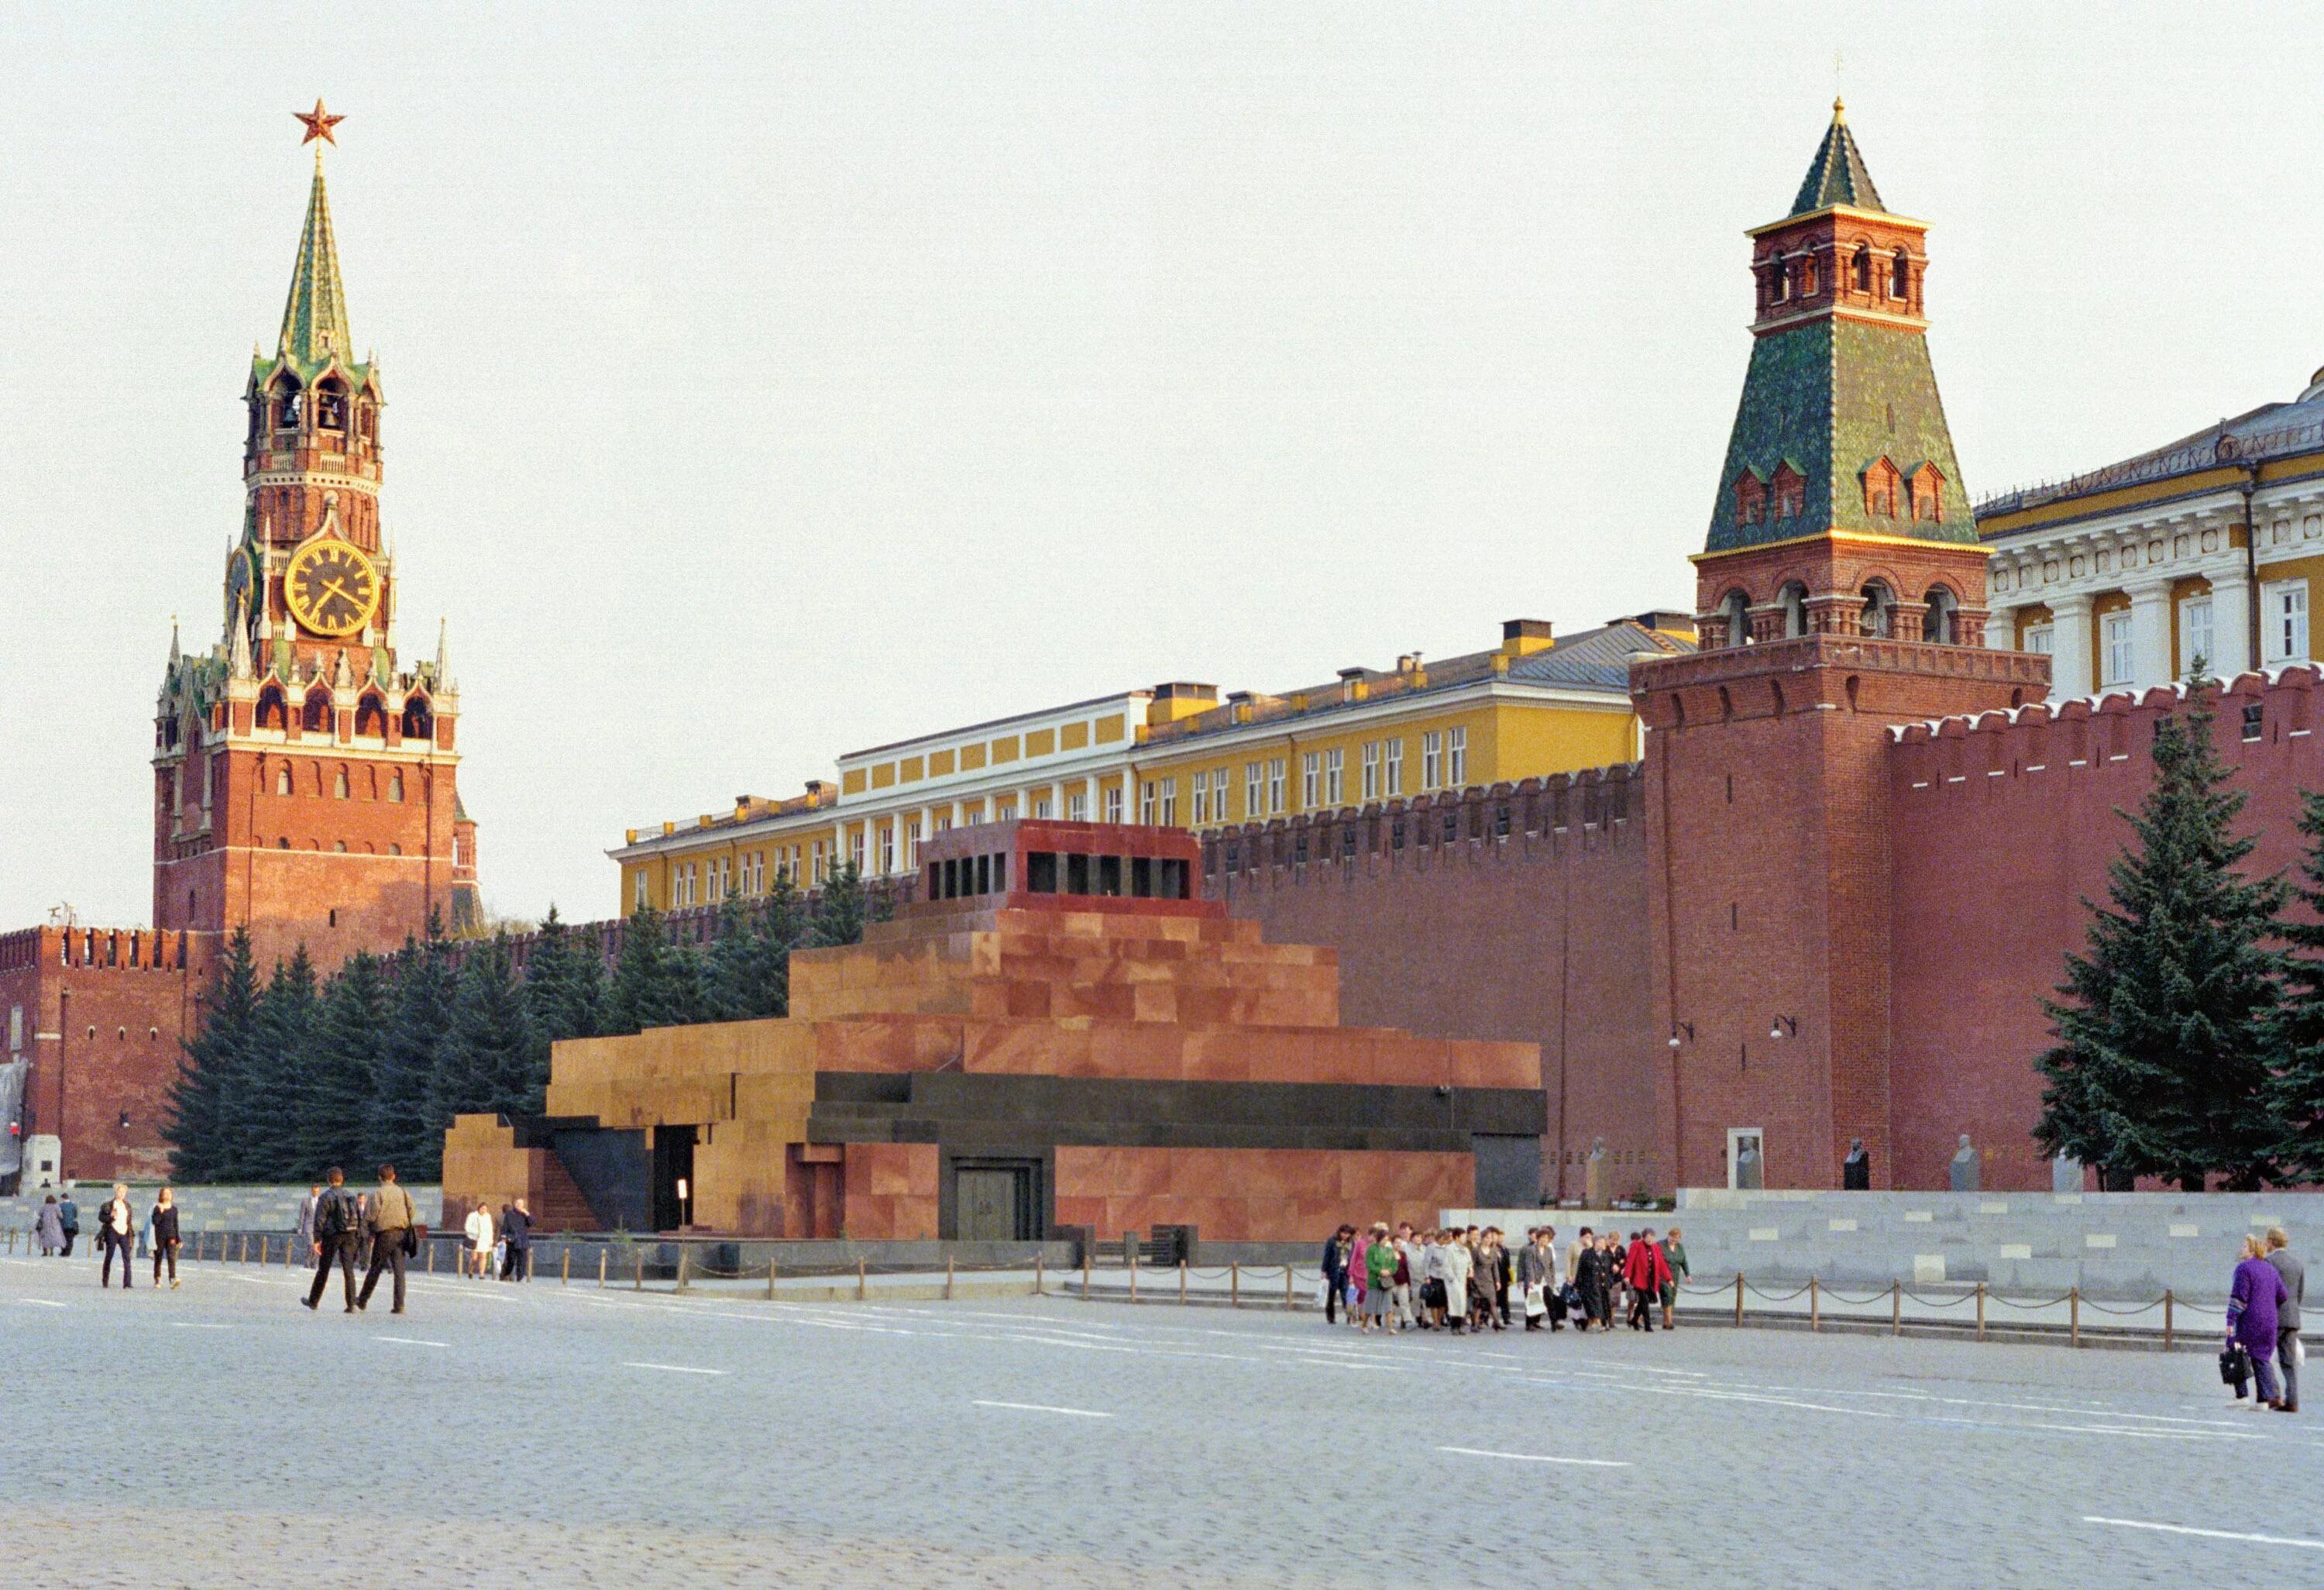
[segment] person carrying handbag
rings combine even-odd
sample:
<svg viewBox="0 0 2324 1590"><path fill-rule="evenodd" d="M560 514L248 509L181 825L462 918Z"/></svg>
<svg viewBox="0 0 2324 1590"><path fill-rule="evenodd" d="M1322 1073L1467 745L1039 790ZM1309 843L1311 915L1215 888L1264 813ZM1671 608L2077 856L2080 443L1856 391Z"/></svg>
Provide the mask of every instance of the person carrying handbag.
<svg viewBox="0 0 2324 1590"><path fill-rule="evenodd" d="M379 1169L380 1185L370 1199L369 1224L373 1238L371 1259L364 1284L355 1301L357 1310L365 1309L383 1270L393 1271L392 1313L405 1312L407 1261L416 1248L416 1211L409 1194L397 1184L394 1166L383 1165Z"/></svg>

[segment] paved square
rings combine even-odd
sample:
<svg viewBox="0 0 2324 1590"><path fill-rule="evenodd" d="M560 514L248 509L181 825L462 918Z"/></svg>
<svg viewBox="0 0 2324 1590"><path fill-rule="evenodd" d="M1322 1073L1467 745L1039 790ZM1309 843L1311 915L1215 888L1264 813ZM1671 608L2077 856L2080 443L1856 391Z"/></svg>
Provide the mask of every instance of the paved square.
<svg viewBox="0 0 2324 1590"><path fill-rule="evenodd" d="M2210 1358L1696 1327L1665 1336L1360 1338L1306 1316L1045 1299L810 1305L418 1278L410 1314L307 1315L291 1271L189 1264L182 1290L105 1293L79 1259L0 1261L0 1316L12 1352L4 1431L12 1470L0 1518L17 1583L83 1586L1314 1585L2182 1585L2258 1574L2276 1583L2324 1583L2324 1437L2313 1417L2246 1413L2227 1398Z"/></svg>

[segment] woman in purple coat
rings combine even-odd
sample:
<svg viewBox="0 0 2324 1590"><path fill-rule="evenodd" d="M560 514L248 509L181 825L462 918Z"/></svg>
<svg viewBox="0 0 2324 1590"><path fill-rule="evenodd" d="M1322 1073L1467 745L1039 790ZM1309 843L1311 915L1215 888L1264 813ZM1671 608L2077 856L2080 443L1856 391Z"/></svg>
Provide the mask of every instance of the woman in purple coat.
<svg viewBox="0 0 2324 1590"><path fill-rule="evenodd" d="M2249 1354L2257 1383L2255 1408L2281 1408L2282 1400L2273 1361L2276 1347L2278 1308L2289 1296L2280 1273L2264 1260L2258 1238L2245 1236L2226 1312L2228 1342L2241 1344Z"/></svg>

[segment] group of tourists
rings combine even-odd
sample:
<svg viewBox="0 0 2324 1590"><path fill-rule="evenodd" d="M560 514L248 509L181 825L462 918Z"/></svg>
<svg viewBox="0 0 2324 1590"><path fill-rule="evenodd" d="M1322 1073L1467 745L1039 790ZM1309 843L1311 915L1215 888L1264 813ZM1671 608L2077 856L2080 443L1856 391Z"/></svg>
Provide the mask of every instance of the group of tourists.
<svg viewBox="0 0 2324 1590"><path fill-rule="evenodd" d="M475 1278L519 1281L530 1279L530 1235L533 1221L525 1198L520 1197L503 1206L497 1216L486 1204L480 1202L467 1214L464 1225L463 1271Z"/></svg>
<svg viewBox="0 0 2324 1590"><path fill-rule="evenodd" d="M161 1188L141 1222L131 1203L128 1185L116 1182L108 1199L97 1212L101 1287L110 1289L115 1258L119 1261L122 1290L131 1288L134 1257L151 1252L153 1286L160 1287L166 1269L170 1288L178 1288L177 1254L180 1245L180 1216L171 1188ZM35 1218L35 1239L43 1255L70 1257L79 1233L79 1209L69 1193L47 1195Z"/></svg>
<svg viewBox="0 0 2324 1590"><path fill-rule="evenodd" d="M1322 1299L1328 1324L1338 1324L1342 1308L1359 1332L1433 1328L1456 1335L1508 1328L1521 1319L1525 1330L1611 1329L1618 1311L1631 1329L1651 1333L1659 1310L1663 1329L1673 1329L1678 1284L1690 1273L1680 1229L1599 1233L1587 1226L1561 1246L1554 1225L1533 1227L1514 1249L1498 1226L1471 1226L1416 1232L1410 1223L1374 1222L1367 1231L1343 1223L1323 1247Z"/></svg>
<svg viewBox="0 0 2324 1590"><path fill-rule="evenodd" d="M2298 1412L2298 1368L2305 1351L2300 1338L2305 1265L2290 1251L2288 1235L2282 1227L2273 1227L2264 1236L2245 1235L2227 1309L2227 1340L2222 1354L2222 1377L2234 1386L2238 1400L2246 1397L2246 1381L2256 1381L2257 1394L2252 1408Z"/></svg>

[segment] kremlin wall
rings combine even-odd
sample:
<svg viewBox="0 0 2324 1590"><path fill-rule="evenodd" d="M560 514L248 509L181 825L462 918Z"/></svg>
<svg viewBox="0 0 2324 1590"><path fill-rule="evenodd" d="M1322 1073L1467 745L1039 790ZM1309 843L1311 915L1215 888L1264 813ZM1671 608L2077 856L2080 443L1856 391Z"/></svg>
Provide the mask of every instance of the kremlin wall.
<svg viewBox="0 0 2324 1590"><path fill-rule="evenodd" d="M650 905L683 940L714 933L721 903L855 863L900 909L856 947L794 956L792 1016L558 1044L543 1117L462 1117L446 1140L446 1206L528 1193L551 1225L704 1226L753 1234L954 1238L1185 1225L1216 1241L1304 1239L1349 1217L1704 1188L1831 1188L1860 1138L1875 1189L1940 1188L1962 1133L1978 1148L1989 1190L2050 1189L2061 1173L2034 1149L2043 1012L2148 782L2154 720L2186 705L2166 668L2198 652L2229 662L2212 706L2264 870L2292 864L2300 791L2319 786L2303 541L2324 523L2324 387L2090 476L1972 509L1927 353L1926 225L1887 210L1838 106L1789 211L1748 236L1754 347L1684 614L1653 611L1572 633L1512 619L1497 648L1429 664L1416 654L1278 696L1180 682L1083 699L850 754L803 795L629 830L614 849L622 917ZM0 937L12 1057L31 1062L21 1128L80 1178L160 1169L159 1107L223 933L245 925L272 951L392 947L429 908L474 909L475 836L453 787L457 693L446 663L394 661L392 568L378 549L375 367L346 363L345 314L318 169L279 354L253 368L249 519L228 570L228 630L209 653L172 659L156 723L157 933L46 928ZM296 582L318 557L360 612L332 612ZM620 920L576 929L614 955Z"/></svg>

